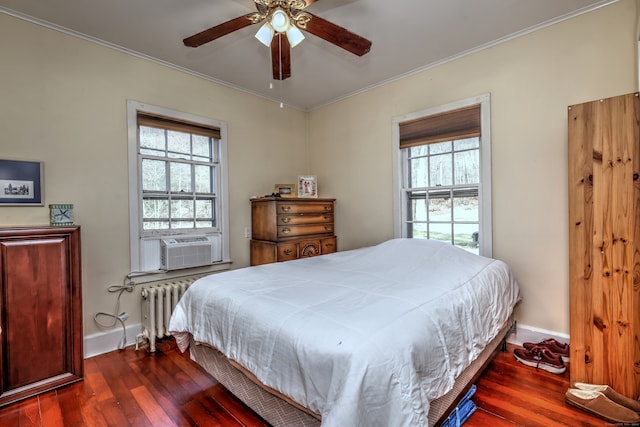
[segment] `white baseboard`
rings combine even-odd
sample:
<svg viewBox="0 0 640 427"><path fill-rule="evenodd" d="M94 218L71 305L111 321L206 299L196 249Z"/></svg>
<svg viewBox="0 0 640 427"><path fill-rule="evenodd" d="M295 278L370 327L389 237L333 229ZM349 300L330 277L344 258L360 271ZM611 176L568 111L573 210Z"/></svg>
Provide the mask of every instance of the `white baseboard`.
<svg viewBox="0 0 640 427"><path fill-rule="evenodd" d="M561 342L568 343L570 342L569 335L553 331L551 331L519 323L517 323L516 331L507 337L507 341L508 343L520 346L525 342L530 342L537 343L544 340L544 339L553 338Z"/></svg>
<svg viewBox="0 0 640 427"><path fill-rule="evenodd" d="M112 351L117 350L123 335L123 328L117 328L111 330L90 335L84 337L84 359L89 358ZM141 333L142 327L141 323L126 326L126 342L125 346L135 345L137 335Z"/></svg>
<svg viewBox="0 0 640 427"><path fill-rule="evenodd" d="M117 350L123 333L122 328L117 328L112 330L85 336L84 341L84 357L89 358L112 351ZM548 338L553 338L561 342L569 343L569 335L557 332L517 323L517 329L506 338L508 343L520 346L525 342L532 342L536 343ZM139 323L132 325L126 326L126 346L135 345L137 335L142 331L142 325Z"/></svg>

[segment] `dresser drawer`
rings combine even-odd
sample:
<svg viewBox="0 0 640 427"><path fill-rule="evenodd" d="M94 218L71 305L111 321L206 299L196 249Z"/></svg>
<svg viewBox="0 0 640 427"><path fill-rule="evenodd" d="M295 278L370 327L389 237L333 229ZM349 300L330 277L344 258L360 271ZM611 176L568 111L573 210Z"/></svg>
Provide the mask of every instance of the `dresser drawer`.
<svg viewBox="0 0 640 427"><path fill-rule="evenodd" d="M281 243L277 244L277 262L284 261L293 260L298 258L298 247L297 243L293 242L294 243Z"/></svg>
<svg viewBox="0 0 640 427"><path fill-rule="evenodd" d="M335 237L330 238L321 239L320 241L321 249L321 254L327 254L337 252L337 238Z"/></svg>
<svg viewBox="0 0 640 427"><path fill-rule="evenodd" d="M334 225L331 223L327 223L325 224L297 225L285 226L277 226L278 232L278 238L296 237L308 235L333 234L334 230Z"/></svg>
<svg viewBox="0 0 640 427"><path fill-rule="evenodd" d="M334 208L333 202L313 202L307 203L285 202L277 202L277 213L282 214L303 213L301 214L310 213L332 213Z"/></svg>
<svg viewBox="0 0 640 427"><path fill-rule="evenodd" d="M309 214L278 214L278 225L294 225L303 224L326 223L333 223L334 219L333 214L326 213L320 214L314 213Z"/></svg>

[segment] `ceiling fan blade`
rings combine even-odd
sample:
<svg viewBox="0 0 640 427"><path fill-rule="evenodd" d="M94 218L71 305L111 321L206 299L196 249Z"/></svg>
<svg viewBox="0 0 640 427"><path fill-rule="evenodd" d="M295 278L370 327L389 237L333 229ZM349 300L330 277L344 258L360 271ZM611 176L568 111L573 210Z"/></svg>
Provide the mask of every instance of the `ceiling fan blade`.
<svg viewBox="0 0 640 427"><path fill-rule="evenodd" d="M370 51L372 42L344 28L324 19L312 14L308 13L312 17L306 24L304 30L344 49L358 56L362 56Z"/></svg>
<svg viewBox="0 0 640 427"><path fill-rule="evenodd" d="M253 24L255 23L250 18L256 14L252 13L250 14L244 15L215 26L184 39L183 42L186 46L193 47L197 47L212 41L228 34L232 32Z"/></svg>
<svg viewBox="0 0 640 427"><path fill-rule="evenodd" d="M291 67L290 44L286 35L284 34L277 33L274 37L271 43L272 64L273 74L273 79L278 80L282 80L291 77Z"/></svg>

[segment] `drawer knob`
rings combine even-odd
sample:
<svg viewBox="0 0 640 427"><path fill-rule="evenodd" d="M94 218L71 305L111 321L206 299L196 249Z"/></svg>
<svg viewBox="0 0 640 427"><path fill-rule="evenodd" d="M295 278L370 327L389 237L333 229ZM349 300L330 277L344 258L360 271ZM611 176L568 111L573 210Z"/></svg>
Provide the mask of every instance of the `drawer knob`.
<svg viewBox="0 0 640 427"><path fill-rule="evenodd" d="M283 224L284 222L285 224L290 222L291 220L291 218L289 217L283 217L282 220Z"/></svg>
<svg viewBox="0 0 640 427"><path fill-rule="evenodd" d="M332 227L326 226L325 225L325 230L328 231L332 231Z"/></svg>
<svg viewBox="0 0 640 427"><path fill-rule="evenodd" d="M325 206L325 211L332 211L332 207L330 206Z"/></svg>
<svg viewBox="0 0 640 427"><path fill-rule="evenodd" d="M284 212L289 212L291 210L291 206L282 206L281 209Z"/></svg>
<svg viewBox="0 0 640 427"><path fill-rule="evenodd" d="M287 234L291 232L291 229L289 228L283 228L282 231L283 234Z"/></svg>
<svg viewBox="0 0 640 427"><path fill-rule="evenodd" d="M293 251L290 249L286 249L283 251L285 255L291 255Z"/></svg>
<svg viewBox="0 0 640 427"><path fill-rule="evenodd" d="M334 246L333 243L326 243L325 246L331 248Z"/></svg>

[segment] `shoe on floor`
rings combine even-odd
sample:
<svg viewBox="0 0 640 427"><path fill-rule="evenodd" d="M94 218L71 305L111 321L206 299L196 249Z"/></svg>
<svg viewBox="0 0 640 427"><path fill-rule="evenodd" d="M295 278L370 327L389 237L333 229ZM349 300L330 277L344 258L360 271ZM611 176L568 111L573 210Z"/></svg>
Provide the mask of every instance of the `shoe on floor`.
<svg viewBox="0 0 640 427"><path fill-rule="evenodd" d="M523 343L523 347L526 349L536 346L546 347L548 349L553 353L559 354L562 358L563 362L568 363L570 360L570 344L562 343L552 338L548 338L538 343L533 343L527 342Z"/></svg>
<svg viewBox="0 0 640 427"><path fill-rule="evenodd" d="M561 356L551 352L545 347L537 346L527 348L518 348L514 349L514 357L520 362L528 366L542 369L555 374L562 374L567 370L562 360Z"/></svg>
<svg viewBox="0 0 640 427"><path fill-rule="evenodd" d="M631 424L635 425L640 423L640 415L632 410L613 401L600 392L591 390L570 389L565 393L565 399L568 403L581 409L599 416L609 421L614 423Z"/></svg>
<svg viewBox="0 0 640 427"><path fill-rule="evenodd" d="M613 389L607 385L602 385L590 384L577 382L573 384L576 389L596 391L601 393L611 400L636 412L640 414L640 402L625 396L617 392Z"/></svg>

